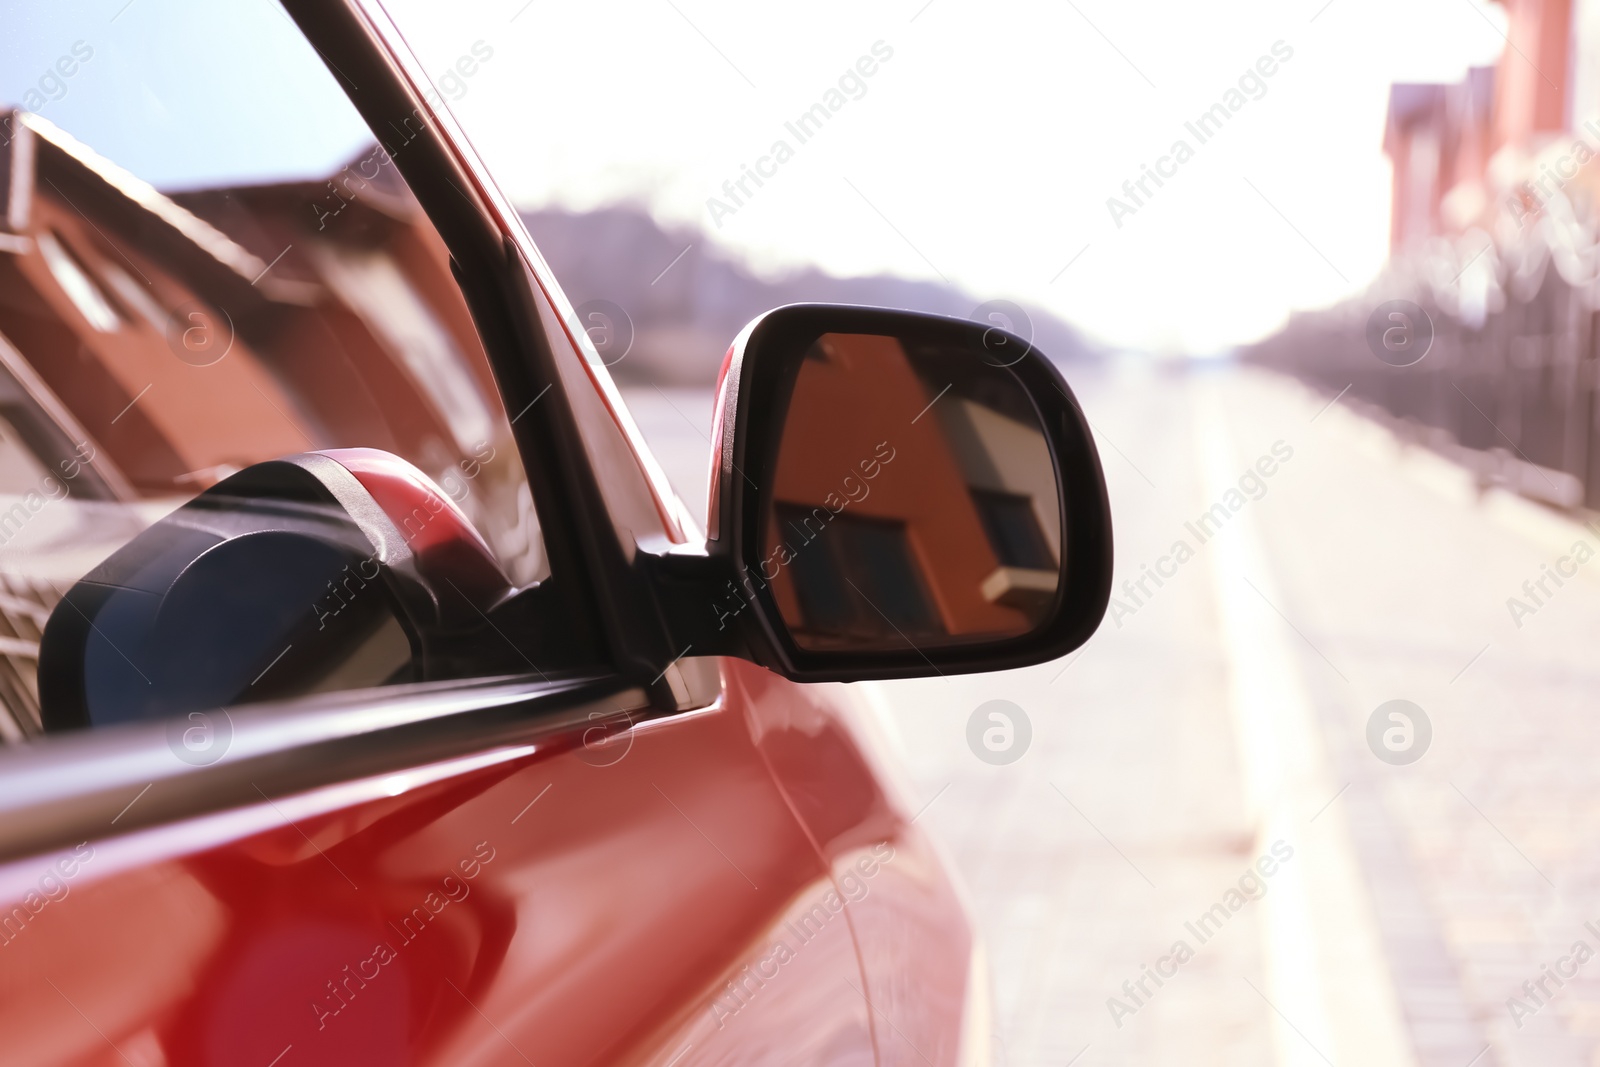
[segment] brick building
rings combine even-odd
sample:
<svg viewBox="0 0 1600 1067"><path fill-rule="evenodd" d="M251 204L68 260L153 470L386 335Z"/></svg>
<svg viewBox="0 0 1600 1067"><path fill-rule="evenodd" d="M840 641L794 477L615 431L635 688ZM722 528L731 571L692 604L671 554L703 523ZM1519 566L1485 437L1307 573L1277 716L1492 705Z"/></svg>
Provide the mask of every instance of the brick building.
<svg viewBox="0 0 1600 1067"><path fill-rule="evenodd" d="M1458 234L1476 226L1492 234L1507 224L1519 228L1559 196L1581 214L1594 212L1600 181L1588 159L1600 155L1600 0L1498 0L1508 16L1507 47L1494 68L1474 68L1457 84L1395 84L1391 90L1383 147L1393 166L1391 252L1416 252L1430 237Z"/></svg>

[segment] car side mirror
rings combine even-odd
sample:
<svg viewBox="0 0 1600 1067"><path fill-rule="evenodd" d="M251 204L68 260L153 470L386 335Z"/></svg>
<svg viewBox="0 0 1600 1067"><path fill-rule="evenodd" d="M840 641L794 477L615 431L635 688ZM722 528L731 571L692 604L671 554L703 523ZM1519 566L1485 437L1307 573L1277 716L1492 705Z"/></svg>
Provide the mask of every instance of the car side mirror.
<svg viewBox="0 0 1600 1067"><path fill-rule="evenodd" d="M734 577L711 607L720 630L737 627L750 657L794 679L853 680L1003 669L1057 658L1084 643L1103 618L1111 586L1112 532L1102 470L1087 422L1057 368L1022 339L983 323L852 306L794 305L772 311L748 325L730 349L719 394L708 519L710 555L730 563Z"/></svg>
<svg viewBox="0 0 1600 1067"><path fill-rule="evenodd" d="M212 487L148 528L73 585L54 608L41 638L39 681L44 728L53 731L153 719L317 692L520 668L517 656L491 632L489 619L513 592L488 547L444 491L404 459L371 448L302 454L251 466ZM496 654L505 662L486 663L483 656Z"/></svg>

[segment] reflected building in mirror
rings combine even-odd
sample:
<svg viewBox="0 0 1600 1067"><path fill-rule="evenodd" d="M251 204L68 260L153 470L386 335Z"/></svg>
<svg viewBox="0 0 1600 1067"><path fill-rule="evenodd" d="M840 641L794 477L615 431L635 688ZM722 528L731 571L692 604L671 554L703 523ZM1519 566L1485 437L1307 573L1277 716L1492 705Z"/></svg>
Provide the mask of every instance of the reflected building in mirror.
<svg viewBox="0 0 1600 1067"><path fill-rule="evenodd" d="M889 336L828 334L812 345L800 365L778 450L773 509L763 534L774 596L798 643L804 648L899 647L979 636L1012 637L1034 629L1052 604L1059 582L1062 547L1058 481L1033 403L1009 371L985 362L977 352L912 347Z"/></svg>

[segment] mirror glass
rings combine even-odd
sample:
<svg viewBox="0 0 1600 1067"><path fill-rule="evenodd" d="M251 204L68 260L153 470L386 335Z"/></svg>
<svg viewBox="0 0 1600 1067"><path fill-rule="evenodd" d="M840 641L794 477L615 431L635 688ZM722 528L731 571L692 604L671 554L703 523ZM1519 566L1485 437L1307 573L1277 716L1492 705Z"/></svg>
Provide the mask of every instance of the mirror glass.
<svg viewBox="0 0 1600 1067"><path fill-rule="evenodd" d="M1016 376L955 340L937 343L885 335L828 333L809 347L800 363L779 444L774 481L762 530L760 569L797 644L807 650L878 650L984 642L1021 636L1047 621L1060 580L1063 549L1058 479L1036 408Z"/></svg>

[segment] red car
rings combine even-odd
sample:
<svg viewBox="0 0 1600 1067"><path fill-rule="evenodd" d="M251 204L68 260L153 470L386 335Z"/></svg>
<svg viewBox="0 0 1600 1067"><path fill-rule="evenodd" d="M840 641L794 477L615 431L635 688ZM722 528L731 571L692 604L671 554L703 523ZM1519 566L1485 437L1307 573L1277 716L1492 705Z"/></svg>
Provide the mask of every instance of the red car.
<svg viewBox="0 0 1600 1067"><path fill-rule="evenodd" d="M20 106L0 119L0 931L0 1065L697 1064L988 1063L990 1037L982 956L958 892L889 776L868 716L839 682L993 670L1058 658L1089 638L1108 603L1111 543L1105 486L1086 422L1056 368L1019 338L970 322L858 307L799 305L766 313L735 339L722 365L704 521L672 493L551 271L377 0L225 5L111 4L91 29L41 3L8 13L7 91Z"/></svg>

